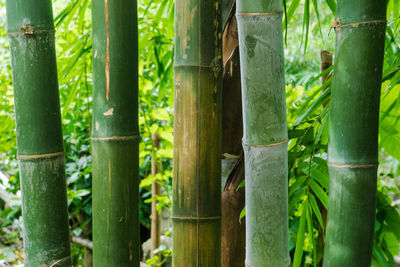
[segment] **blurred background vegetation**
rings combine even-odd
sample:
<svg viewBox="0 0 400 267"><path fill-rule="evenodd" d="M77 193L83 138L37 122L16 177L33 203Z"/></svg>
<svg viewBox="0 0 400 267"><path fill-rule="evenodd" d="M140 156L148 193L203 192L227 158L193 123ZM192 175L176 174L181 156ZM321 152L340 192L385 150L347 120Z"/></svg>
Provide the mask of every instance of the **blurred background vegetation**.
<svg viewBox="0 0 400 267"><path fill-rule="evenodd" d="M330 93L329 82L321 85L320 50L328 50L334 53L335 34L330 25L334 19L335 4L334 0L286 0L285 43L288 122L290 140L289 151L289 197L290 241L291 256L296 266L320 266L323 253L323 237L329 188L327 157L329 102ZM151 185L155 180L162 185L162 195L157 197L159 211L168 211L171 203L173 129L173 55L174 9L173 0L139 0L139 84L140 88L139 119L141 136L140 151L140 214L142 243L150 237ZM73 237L91 240L91 163L90 148L92 85L91 0L53 0L56 31L56 42L66 164L70 224ZM373 266L395 266L395 258L399 253L400 231L400 219L397 199L400 198L400 48L400 4L398 0L389 0L388 23L382 91L380 134L380 159ZM13 266L23 263L21 209L19 204L20 190L16 150L14 112L9 47L5 27L5 4L3 0L0 4L0 265ZM74 266L84 266L85 257L90 251L78 241L72 243ZM162 163L162 172L153 177L151 173L151 156L153 152ZM161 139L160 149L153 146L151 136L157 132ZM147 260L147 264L158 267L157 259ZM160 247L165 255L170 255L169 247ZM171 235L171 229L166 225L163 235ZM330 74L331 68L322 74Z"/></svg>

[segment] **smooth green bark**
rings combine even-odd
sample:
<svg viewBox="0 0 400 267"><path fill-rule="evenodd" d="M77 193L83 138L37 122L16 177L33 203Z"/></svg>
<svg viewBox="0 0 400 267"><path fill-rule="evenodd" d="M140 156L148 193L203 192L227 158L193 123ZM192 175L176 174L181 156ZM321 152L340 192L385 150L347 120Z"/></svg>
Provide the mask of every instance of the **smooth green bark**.
<svg viewBox="0 0 400 267"><path fill-rule="evenodd" d="M386 21L386 2L373 0L357 0L353 1L339 0L337 4L336 33L336 54L335 71L333 76L329 136L329 155L330 189L325 252L323 267L338 266L370 266L372 253L375 213L378 156L378 138L379 110Z"/></svg>
<svg viewBox="0 0 400 267"><path fill-rule="evenodd" d="M237 5L237 14L239 33L240 61L241 62L244 133L243 143L245 155L246 196L246 265L256 267L287 267L290 263L288 244L288 215L287 138L284 65L282 26L282 12L281 1L277 0L261 1L262 0L252 1L238 0Z"/></svg>
<svg viewBox="0 0 400 267"><path fill-rule="evenodd" d="M92 145L93 169L93 261L95 267L124 266L139 266L139 211L138 188L138 144L139 140L138 119L138 55L137 4L135 0L119 0L115 1L101 0L93 0L92 5L93 27L93 59L94 77Z"/></svg>
<svg viewBox="0 0 400 267"><path fill-rule="evenodd" d="M33 267L46 266L72 266L70 255L70 247L67 205L64 156L58 86L52 5L50 0L8 0L6 4L8 25L8 34L11 52L16 121L17 145L22 193L22 206L24 225L24 244L25 266Z"/></svg>
<svg viewBox="0 0 400 267"><path fill-rule="evenodd" d="M175 109L173 207L173 266L202 266L217 267L221 265L221 100L222 73L221 48L220 1L177 0L175 7L176 16L175 27Z"/></svg>

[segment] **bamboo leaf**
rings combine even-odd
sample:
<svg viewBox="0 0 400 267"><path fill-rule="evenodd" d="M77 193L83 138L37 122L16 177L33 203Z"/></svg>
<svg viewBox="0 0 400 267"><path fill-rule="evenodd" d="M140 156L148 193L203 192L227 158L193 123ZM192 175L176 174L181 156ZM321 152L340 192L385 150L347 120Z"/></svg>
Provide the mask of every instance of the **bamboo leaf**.
<svg viewBox="0 0 400 267"><path fill-rule="evenodd" d="M294 213L299 201L300 201L300 198L304 195L305 191L306 188L304 187L300 189L295 191L293 195L289 198L288 211L289 216L290 216Z"/></svg>
<svg viewBox="0 0 400 267"><path fill-rule="evenodd" d="M318 144L321 139L321 137L325 129L329 116L329 115L326 114L329 108L329 102L328 104L324 109L322 113L323 119L323 120L320 127L319 128L317 134L315 138L314 144Z"/></svg>
<svg viewBox="0 0 400 267"><path fill-rule="evenodd" d="M316 13L319 29L319 30L321 37L322 39L323 37L323 36L321 28L320 16L318 7L318 3L317 1L319 0L312 0L313 6Z"/></svg>
<svg viewBox="0 0 400 267"><path fill-rule="evenodd" d="M293 193L299 190L299 188L301 189L305 188L305 183L307 179L307 176L302 176L298 178L297 178L295 182L289 187L289 197L291 197Z"/></svg>
<svg viewBox="0 0 400 267"><path fill-rule="evenodd" d="M317 203L315 198L313 194L309 194L310 203L315 215L316 215L318 221L322 229L324 229L324 226L322 216Z"/></svg>
<svg viewBox="0 0 400 267"><path fill-rule="evenodd" d="M293 262L293 267L299 267L301 266L301 262L304 249L304 242L306 227L306 216L308 208L308 201L306 200L303 205L303 207L302 214L300 218L300 222L297 235L296 244L296 248L294 257Z"/></svg>
<svg viewBox="0 0 400 267"><path fill-rule="evenodd" d="M329 187L329 176L325 174L318 169L316 168L312 168L311 171L311 177L319 182L323 188L328 189Z"/></svg>
<svg viewBox="0 0 400 267"><path fill-rule="evenodd" d="M373 251L373 255L376 260L380 263L382 267L390 267L387 263L387 261L381 248L376 246L374 243Z"/></svg>
<svg viewBox="0 0 400 267"><path fill-rule="evenodd" d="M245 217L246 213L246 207L244 207L241 212L240 215L239 222L241 222L241 219Z"/></svg>
<svg viewBox="0 0 400 267"><path fill-rule="evenodd" d="M331 92L330 88L331 87L327 88L307 110L307 111L300 115L295 122L295 126L297 126L300 124L312 114L316 111L315 110L325 103L329 99ZM321 88L326 88L326 86L330 84L332 80L332 78L329 78L324 84Z"/></svg>
<svg viewBox="0 0 400 267"><path fill-rule="evenodd" d="M306 51L308 43L309 28L310 20L310 13L309 4L309 0L305 0L304 10L303 21L303 36L305 33L304 43L305 41L304 48L304 53L305 55Z"/></svg>
<svg viewBox="0 0 400 267"><path fill-rule="evenodd" d="M334 16L336 15L336 4L335 0L325 0L325 1L331 10Z"/></svg>
<svg viewBox="0 0 400 267"><path fill-rule="evenodd" d="M327 210L328 208L328 197L326 193L316 182L312 180L310 183L310 186L312 190L324 206Z"/></svg>
<svg viewBox="0 0 400 267"><path fill-rule="evenodd" d="M285 21L283 27L283 29L286 29L286 24L287 26L290 22L292 18L300 3L300 0L293 0L291 3L289 8L287 12L287 16L285 17Z"/></svg>
<svg viewBox="0 0 400 267"><path fill-rule="evenodd" d="M314 230L312 216L312 208L309 206L308 206L306 218L307 222L308 229L308 233L310 237L312 245L313 263L314 267L318 266L317 265L317 252L316 247L314 234Z"/></svg>

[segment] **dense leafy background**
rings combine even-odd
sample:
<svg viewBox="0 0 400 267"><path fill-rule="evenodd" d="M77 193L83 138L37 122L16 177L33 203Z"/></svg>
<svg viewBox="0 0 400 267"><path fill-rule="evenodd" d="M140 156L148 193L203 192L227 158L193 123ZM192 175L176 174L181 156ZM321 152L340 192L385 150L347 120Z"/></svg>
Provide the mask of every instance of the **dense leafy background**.
<svg viewBox="0 0 400 267"><path fill-rule="evenodd" d="M290 246L293 266L318 266L322 258L324 225L329 191L329 180L326 162L327 154L329 105L322 107L330 98L330 87L323 94L320 79L319 54L321 49L334 50L335 35L330 25L333 20L336 6L334 0L289 0L285 2L286 8L284 27L286 32L285 63L287 87L288 123L290 140L289 153L289 194ZM66 154L66 166L70 223L73 235L91 239L91 165L90 146L92 86L91 6L90 0L54 0L55 23L57 31L56 40L64 139ZM140 218L143 230L150 227L151 183L155 180L162 184L163 192L158 198L160 211L163 207L169 208L171 201L173 110L173 38L174 8L172 0L139 0L139 55L140 88L139 119L142 140L140 147L140 167L141 187ZM381 165L379 171L374 253L374 266L394 266L394 255L399 254L400 220L398 208L391 203L399 195L400 175L400 86L399 19L400 5L398 0L390 0L388 12L389 25L387 31L384 74L382 84L382 102L380 132ZM6 23L4 1L0 3L0 169L8 177L0 181L0 190L5 190L17 198L19 194L19 177L16 159L14 114L9 49L5 27ZM23 259L21 236L21 211L19 205L6 206L0 200L0 263L19 264ZM151 156L153 152L162 162L162 172L155 177L151 176ZM73 248L74 265L79 266L83 264L84 248L74 243ZM155 149L150 136L157 132L162 140L160 149Z"/></svg>

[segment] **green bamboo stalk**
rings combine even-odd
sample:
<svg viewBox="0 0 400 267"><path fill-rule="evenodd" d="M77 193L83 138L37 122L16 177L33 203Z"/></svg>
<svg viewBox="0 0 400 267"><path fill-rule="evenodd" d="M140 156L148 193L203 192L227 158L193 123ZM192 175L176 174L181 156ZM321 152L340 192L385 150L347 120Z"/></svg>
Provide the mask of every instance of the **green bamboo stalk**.
<svg viewBox="0 0 400 267"><path fill-rule="evenodd" d="M173 208L173 266L200 266L219 267L221 263L221 94L222 80L220 6L220 1L177 0L175 5L176 19L175 34L176 38L175 51L175 110Z"/></svg>
<svg viewBox="0 0 400 267"><path fill-rule="evenodd" d="M93 168L93 258L95 267L106 266L139 266L139 215L138 182L138 144L139 140L138 119L138 55L137 4L135 0L94 0L92 4L93 28L93 59L94 77L92 146Z"/></svg>
<svg viewBox="0 0 400 267"><path fill-rule="evenodd" d="M330 187L326 242L323 267L336 266L370 266L372 253L375 213L378 157L378 135L380 92L384 51L386 19L386 1L366 0L337 0L337 17L334 24L337 39L336 44L336 60L332 88L330 123L329 157Z"/></svg>
<svg viewBox="0 0 400 267"><path fill-rule="evenodd" d="M282 25L282 13L281 0L237 0L237 12L242 82L242 95L244 126L244 133L243 144L245 155L246 196L246 265L254 267L287 267L290 263L288 244L288 203L287 142L288 141L286 119L285 85Z"/></svg>
<svg viewBox="0 0 400 267"><path fill-rule="evenodd" d="M51 0L6 0L8 27L8 35L10 43L16 117L17 148L21 182L22 196L22 206L24 225L24 244L25 266L33 267L46 266L71 266L69 233L66 190L64 153L61 124L60 104L59 100L52 5Z"/></svg>

